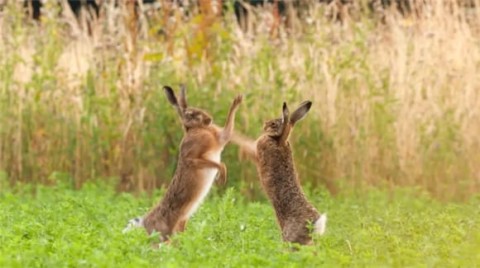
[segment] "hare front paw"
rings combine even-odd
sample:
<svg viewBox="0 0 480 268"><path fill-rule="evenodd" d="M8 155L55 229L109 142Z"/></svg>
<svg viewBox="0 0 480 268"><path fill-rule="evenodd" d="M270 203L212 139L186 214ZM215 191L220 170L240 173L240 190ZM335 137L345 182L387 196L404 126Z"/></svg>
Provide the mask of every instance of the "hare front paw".
<svg viewBox="0 0 480 268"><path fill-rule="evenodd" d="M221 167L217 176L217 180L216 180L218 185L225 185L227 181L227 169L225 164L224 163L220 163Z"/></svg>
<svg viewBox="0 0 480 268"><path fill-rule="evenodd" d="M240 105L243 99L243 95L237 95L234 99L232 106L237 107L239 106L237 105Z"/></svg>

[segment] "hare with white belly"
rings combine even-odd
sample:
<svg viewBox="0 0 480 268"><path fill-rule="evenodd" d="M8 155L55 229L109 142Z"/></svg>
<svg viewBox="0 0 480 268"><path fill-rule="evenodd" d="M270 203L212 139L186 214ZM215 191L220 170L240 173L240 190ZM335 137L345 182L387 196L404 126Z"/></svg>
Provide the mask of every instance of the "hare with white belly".
<svg viewBox="0 0 480 268"><path fill-rule="evenodd" d="M183 231L188 220L198 208L209 191L218 172L218 181L226 183L227 173L225 164L220 161L222 151L230 139L233 131L235 114L239 105L242 101L241 94L235 98L230 108L224 128L219 127L213 124L211 116L204 111L196 108L188 107L185 94L185 89L182 87L178 101L172 89L167 86L163 88L169 101L176 109L181 118L185 133L180 145L180 153L176 170L173 178L161 202L144 217L130 220L124 232L133 227L144 227L149 234L156 230L160 235L161 241L167 241L172 234Z"/></svg>

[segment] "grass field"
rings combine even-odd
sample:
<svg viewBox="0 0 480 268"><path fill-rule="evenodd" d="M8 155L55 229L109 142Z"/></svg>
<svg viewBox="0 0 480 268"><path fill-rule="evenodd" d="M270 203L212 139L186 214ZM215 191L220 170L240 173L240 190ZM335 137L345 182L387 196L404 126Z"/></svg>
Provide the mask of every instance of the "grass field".
<svg viewBox="0 0 480 268"><path fill-rule="evenodd" d="M246 202L234 187L210 196L189 223L185 232L175 237L171 245L154 249L150 246L156 239L148 236L141 228L125 234L120 233L128 219L145 213L161 196L160 191L151 196L133 196L129 194L115 194L112 188L88 183L81 191L74 191L62 186L50 188L40 187L34 191L26 187L0 192L0 267L259 267L421 267L479 267L480 260L480 198L463 204L443 204L424 196L399 190L390 196L374 190L362 195L351 194L332 198L324 190L309 194L312 201L320 210L328 213L329 221L326 235L317 239L314 246L301 248L294 252L291 246L281 242L281 236L275 222L272 208L264 201Z"/></svg>
<svg viewBox="0 0 480 268"><path fill-rule="evenodd" d="M465 8L448 0L427 0L419 16L403 17L388 11L379 17L360 7L342 22L332 21L327 5L313 5L303 22L293 21L291 28L278 27L272 35L272 11L259 11L251 32L241 32L231 10L221 17L206 13L191 13L187 19L181 9L157 10L137 18L126 5L116 5L110 0L101 11L101 19L89 25L64 12L52 1L47 1L41 22L26 19L20 1L8 1L0 10L0 267L377 267L480 267L480 93L480 8ZM244 93L244 101L238 111L235 130L251 137L259 137L263 121L280 116L282 102L287 101L292 108L307 98L313 102L311 112L293 131L291 138L297 169L310 199L320 211L328 214L327 235L315 239L315 245L294 250L295 246L283 243L271 207L260 190L254 164L244 160L237 147L227 144L221 160L228 166L229 179L226 187L214 190L189 223L185 232L174 237L170 245L154 249L155 236L149 237L140 229L125 234L121 232L128 220L146 213L160 198L174 171L182 132L178 117L162 92L163 85L171 85L176 91L180 83L187 85L188 100L192 106L207 109L217 124L222 124L233 96ZM366 0L353 1L366 4Z"/></svg>

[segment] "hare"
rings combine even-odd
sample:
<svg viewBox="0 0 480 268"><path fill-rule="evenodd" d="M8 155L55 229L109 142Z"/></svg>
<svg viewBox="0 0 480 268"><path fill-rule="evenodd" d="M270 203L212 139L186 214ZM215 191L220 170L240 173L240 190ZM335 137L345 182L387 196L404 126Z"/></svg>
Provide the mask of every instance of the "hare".
<svg viewBox="0 0 480 268"><path fill-rule="evenodd" d="M281 229L284 241L307 245L312 243L311 233L323 234L325 231L327 218L325 214L320 214L307 200L302 190L298 176L295 167L291 148L288 139L294 125L305 116L310 109L312 104L310 101L304 101L290 116L288 108L286 103L283 104L283 114L282 118L270 120L264 123L263 134L254 142L247 139L238 134L233 135L232 142L239 144L243 149L255 158L261 184L269 199L273 205L276 215L278 223ZM312 230L309 229L309 224L312 224Z"/></svg>
<svg viewBox="0 0 480 268"><path fill-rule="evenodd" d="M180 152L177 167L173 178L161 202L155 207L143 218L137 218L130 220L124 232L133 227L144 227L149 235L156 230L160 235L160 240L166 243L172 234L183 231L188 220L198 208L208 193L218 172L218 180L225 184L227 176L226 165L220 161L221 153L225 146L230 140L234 126L235 113L242 100L242 95L236 96L229 110L224 129L213 124L211 116L204 111L196 108L188 107L183 86L180 92L180 97L178 101L171 87L165 86L164 90L169 101L176 109L181 118L185 134L180 145Z"/></svg>

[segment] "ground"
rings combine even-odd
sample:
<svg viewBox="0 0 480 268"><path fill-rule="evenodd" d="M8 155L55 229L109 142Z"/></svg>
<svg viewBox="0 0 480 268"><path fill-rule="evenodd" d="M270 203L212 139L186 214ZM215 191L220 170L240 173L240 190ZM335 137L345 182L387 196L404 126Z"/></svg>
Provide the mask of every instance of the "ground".
<svg viewBox="0 0 480 268"><path fill-rule="evenodd" d="M281 241L281 236L275 221L273 210L266 200L246 201L235 188L214 190L188 224L186 231L175 237L170 245L162 245L158 250L150 246L156 242L156 236L148 237L142 229L136 229L126 234L121 232L128 220L145 213L162 195L161 191L148 195L116 194L112 188L90 183L77 192L65 186L32 188L27 186L0 191L0 267L211 267L340 267L344 266L365 267L475 267L480 265L480 198L475 198L465 203L443 203L413 191L398 190L394 193L376 190L359 193L346 193L341 196L332 197L323 190L309 191L308 196L319 210L328 214L327 232L324 236L315 238L315 246L297 248Z"/></svg>

